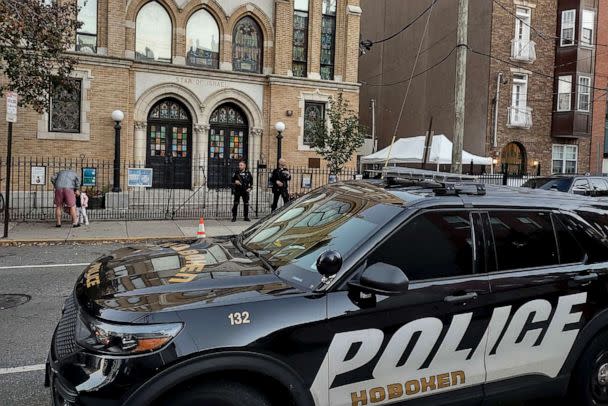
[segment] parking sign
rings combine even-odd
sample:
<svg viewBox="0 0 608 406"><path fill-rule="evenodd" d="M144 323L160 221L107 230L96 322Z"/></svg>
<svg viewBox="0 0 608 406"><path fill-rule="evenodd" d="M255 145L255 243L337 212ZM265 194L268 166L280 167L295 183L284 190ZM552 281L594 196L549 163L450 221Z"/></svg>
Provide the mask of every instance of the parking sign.
<svg viewBox="0 0 608 406"><path fill-rule="evenodd" d="M17 93L13 92L7 92L6 95L7 100L6 121L14 123L17 121L17 108L18 98Z"/></svg>

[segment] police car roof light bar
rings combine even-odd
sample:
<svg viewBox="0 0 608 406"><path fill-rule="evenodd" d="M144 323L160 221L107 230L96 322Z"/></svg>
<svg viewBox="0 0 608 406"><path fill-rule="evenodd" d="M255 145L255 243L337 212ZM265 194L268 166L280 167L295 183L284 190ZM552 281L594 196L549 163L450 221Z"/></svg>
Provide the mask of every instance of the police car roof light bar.
<svg viewBox="0 0 608 406"><path fill-rule="evenodd" d="M388 167L383 169L383 177L386 179L391 178L410 181L414 182L427 181L439 183L441 184L450 182L455 183L462 183L469 182L469 183L477 181L477 177L470 175L466 175L432 171L428 170L410 168L400 167Z"/></svg>

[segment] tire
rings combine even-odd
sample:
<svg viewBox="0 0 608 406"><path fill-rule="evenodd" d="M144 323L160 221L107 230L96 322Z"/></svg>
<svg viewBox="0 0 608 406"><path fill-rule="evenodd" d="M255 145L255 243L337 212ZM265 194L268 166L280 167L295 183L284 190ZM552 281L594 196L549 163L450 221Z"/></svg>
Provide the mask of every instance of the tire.
<svg viewBox="0 0 608 406"><path fill-rule="evenodd" d="M225 381L214 381L197 386L190 386L180 393L174 393L165 400L162 404L165 406L190 406L194 405L199 406L271 406L270 401L262 393L251 387L240 383Z"/></svg>
<svg viewBox="0 0 608 406"><path fill-rule="evenodd" d="M608 332L602 332L595 337L587 347L585 351L579 360L572 374L570 390L570 396L577 406L608 406Z"/></svg>

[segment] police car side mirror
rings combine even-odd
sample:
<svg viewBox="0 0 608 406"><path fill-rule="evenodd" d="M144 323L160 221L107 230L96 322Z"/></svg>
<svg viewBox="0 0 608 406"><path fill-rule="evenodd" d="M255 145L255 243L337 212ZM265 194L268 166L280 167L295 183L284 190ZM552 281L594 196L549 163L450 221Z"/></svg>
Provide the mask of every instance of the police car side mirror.
<svg viewBox="0 0 608 406"><path fill-rule="evenodd" d="M378 262L365 269L358 282L350 282L351 286L359 289L363 292L370 293L375 293L388 296L404 293L409 289L409 280L404 271L398 267L384 263Z"/></svg>
<svg viewBox="0 0 608 406"><path fill-rule="evenodd" d="M322 253L318 258L316 262L316 267L318 272L325 278L329 278L334 276L340 271L343 262L341 254L337 251L333 250L329 250Z"/></svg>

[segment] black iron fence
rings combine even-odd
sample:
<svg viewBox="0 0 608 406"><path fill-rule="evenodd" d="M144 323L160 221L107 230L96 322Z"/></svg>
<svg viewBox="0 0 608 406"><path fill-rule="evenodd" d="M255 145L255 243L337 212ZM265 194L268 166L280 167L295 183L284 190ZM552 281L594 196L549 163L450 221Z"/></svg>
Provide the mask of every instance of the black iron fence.
<svg viewBox="0 0 608 406"><path fill-rule="evenodd" d="M113 162L91 159L29 158L16 157L12 159L11 193L8 203L4 197L6 181L6 162L0 161L0 205L9 204L11 221L41 221L54 219L54 193L51 177L60 170L71 169L78 174L83 184L81 188L89 197L88 215L91 220L195 219L203 216L210 219L230 217L233 203L232 189L229 183L232 169L228 166L224 169L214 169L213 173L208 173L208 165L206 161L193 162L192 173L184 174L168 163L163 170L155 169L152 173L141 163L121 162L121 192L113 192L113 180L114 168ZM250 169L254 179L254 186L250 195L250 216L261 217L269 213L273 196L268 182L273 168L261 166ZM320 186L327 184L330 180L330 173L324 169L295 168L289 168L292 178L289 184L290 196L295 197L303 195ZM179 176L188 176L191 180L192 187L187 189L172 189L170 180L163 188L146 187L157 175L169 180ZM353 179L357 172L353 170L344 170L338 176L339 180ZM224 179L223 184L209 181L209 179ZM243 214L241 202L239 214Z"/></svg>

